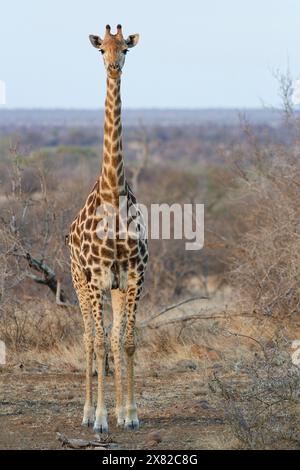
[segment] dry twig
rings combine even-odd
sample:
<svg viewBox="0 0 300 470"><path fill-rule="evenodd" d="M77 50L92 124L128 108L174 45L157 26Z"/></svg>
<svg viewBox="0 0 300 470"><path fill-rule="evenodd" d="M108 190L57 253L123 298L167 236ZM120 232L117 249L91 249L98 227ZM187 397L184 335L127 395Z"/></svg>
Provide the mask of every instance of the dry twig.
<svg viewBox="0 0 300 470"><path fill-rule="evenodd" d="M57 440L61 442L63 446L68 447L73 449L94 448L99 450L104 449L102 450L112 447L113 443L109 442L104 442L97 440L87 440L71 438L68 438L62 433L57 432Z"/></svg>

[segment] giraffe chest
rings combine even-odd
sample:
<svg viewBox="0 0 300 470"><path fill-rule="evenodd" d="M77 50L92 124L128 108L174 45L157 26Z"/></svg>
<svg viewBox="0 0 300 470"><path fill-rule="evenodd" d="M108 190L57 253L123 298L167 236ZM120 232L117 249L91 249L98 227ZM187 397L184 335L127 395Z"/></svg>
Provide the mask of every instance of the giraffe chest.
<svg viewBox="0 0 300 470"><path fill-rule="evenodd" d="M128 236L120 238L118 234L112 234L99 239L97 227L99 220L95 218L94 227L88 230L84 230L84 224L79 224L74 231L70 233L70 239L71 255L74 260L83 267L103 265L108 267L115 263L124 265L128 264L133 267L140 261L144 259L147 252L147 247L146 240L138 239Z"/></svg>
<svg viewBox="0 0 300 470"><path fill-rule="evenodd" d="M135 213L135 217L129 217L124 225L123 220L117 216L115 222L105 231L105 223L103 226L104 214L99 209L101 199L95 191L89 196L85 205L74 221L71 226L69 237L69 244L71 251L71 259L83 272L88 273L87 277L92 281L94 279L102 279L100 283L107 285L108 289L111 285L125 288L129 272L138 277L142 276L146 267L148 255L147 241L144 236L136 236L136 232L132 237L132 225L144 228L145 224L141 213ZM127 230L129 226L131 229Z"/></svg>

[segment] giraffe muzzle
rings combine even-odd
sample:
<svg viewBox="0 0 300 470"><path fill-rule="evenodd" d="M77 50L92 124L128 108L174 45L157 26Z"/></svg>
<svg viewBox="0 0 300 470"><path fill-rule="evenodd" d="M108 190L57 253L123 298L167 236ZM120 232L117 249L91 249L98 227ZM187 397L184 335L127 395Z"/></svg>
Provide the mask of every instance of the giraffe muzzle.
<svg viewBox="0 0 300 470"><path fill-rule="evenodd" d="M108 68L108 74L113 78L118 78L121 74L122 73L119 64L115 63L116 64L110 64Z"/></svg>

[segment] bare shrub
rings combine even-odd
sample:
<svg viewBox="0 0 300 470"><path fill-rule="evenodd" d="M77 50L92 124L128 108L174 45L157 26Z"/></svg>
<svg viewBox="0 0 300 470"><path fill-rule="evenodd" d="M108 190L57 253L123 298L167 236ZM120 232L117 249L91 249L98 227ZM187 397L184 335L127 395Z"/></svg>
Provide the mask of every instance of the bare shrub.
<svg viewBox="0 0 300 470"><path fill-rule="evenodd" d="M231 160L235 169L232 181L231 198L228 207L236 231L231 241L231 283L239 289L244 309L260 314L283 318L299 313L300 289L300 240L299 235L300 207L298 202L300 193L300 157L299 138L300 125L298 114L294 112L292 101L292 79L289 72L282 74L277 72L276 76L279 86L279 93L282 103L282 127L285 131L279 139L269 130L262 142L259 135L244 118L241 123L245 138L243 145L239 145L232 151Z"/></svg>
<svg viewBox="0 0 300 470"><path fill-rule="evenodd" d="M299 197L300 179L299 148L296 142L291 139L290 144L285 146L271 144L260 146L251 130L247 129L249 136L249 146L240 152L235 163L238 169L239 175L235 182L234 196L231 201L232 212L235 218L235 222L239 227L239 233L232 251L233 268L231 278L234 285L239 288L244 303L248 304L248 308L262 314L283 317L299 313L300 289L300 249L299 226L300 214Z"/></svg>
<svg viewBox="0 0 300 470"><path fill-rule="evenodd" d="M239 440L243 446L250 449L287 448L300 448L299 414L300 394L300 368L292 363L290 355L279 346L275 345L262 356L255 355L253 359L234 364L227 364L227 371L221 375L216 375L209 385L211 389L221 402L226 423L230 425L233 433Z"/></svg>

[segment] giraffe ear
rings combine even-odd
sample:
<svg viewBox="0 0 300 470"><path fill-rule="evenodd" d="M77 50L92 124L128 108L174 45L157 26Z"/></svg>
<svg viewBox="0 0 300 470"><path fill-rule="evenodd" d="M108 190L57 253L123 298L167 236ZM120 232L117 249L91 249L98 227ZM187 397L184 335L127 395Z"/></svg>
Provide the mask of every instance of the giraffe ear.
<svg viewBox="0 0 300 470"><path fill-rule="evenodd" d="M139 34L134 34L132 35L131 35L127 38L125 42L126 42L127 46L130 48L135 47L139 40Z"/></svg>
<svg viewBox="0 0 300 470"><path fill-rule="evenodd" d="M95 48L99 49L102 43L102 39L98 36L93 35L89 35L89 38L91 43Z"/></svg>

